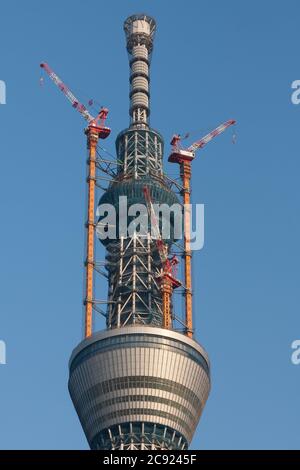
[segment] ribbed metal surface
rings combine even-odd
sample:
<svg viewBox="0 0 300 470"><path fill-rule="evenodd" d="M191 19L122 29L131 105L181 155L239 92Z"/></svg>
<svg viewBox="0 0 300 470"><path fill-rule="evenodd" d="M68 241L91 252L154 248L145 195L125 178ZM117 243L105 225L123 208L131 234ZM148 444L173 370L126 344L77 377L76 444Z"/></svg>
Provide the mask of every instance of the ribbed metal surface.
<svg viewBox="0 0 300 470"><path fill-rule="evenodd" d="M148 64L142 61L135 61L137 62L133 62L131 66L131 75L136 74L144 74L148 76L149 70ZM148 80L149 82L149 79Z"/></svg>
<svg viewBox="0 0 300 470"><path fill-rule="evenodd" d="M120 423L148 422L165 426L176 431L189 443L191 440L209 393L210 386L208 356L199 344L183 335L165 329L149 327L128 327L99 333L84 341L74 350L70 362L70 373L69 388L72 399L87 438L91 446L95 446L94 439L100 432Z"/></svg>

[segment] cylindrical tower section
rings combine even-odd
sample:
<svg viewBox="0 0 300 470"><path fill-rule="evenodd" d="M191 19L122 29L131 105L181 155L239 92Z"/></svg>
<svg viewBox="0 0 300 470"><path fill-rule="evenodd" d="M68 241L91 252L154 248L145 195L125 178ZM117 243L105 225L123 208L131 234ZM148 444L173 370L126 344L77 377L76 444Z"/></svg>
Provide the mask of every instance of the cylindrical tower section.
<svg viewBox="0 0 300 470"><path fill-rule="evenodd" d="M141 14L130 16L124 23L124 30L126 35L127 45L127 49L130 60L130 118L131 116L130 126L141 129L148 128L148 117L150 113L149 98L150 100L149 85L149 68L153 46L153 42L156 25L155 20L147 15Z"/></svg>

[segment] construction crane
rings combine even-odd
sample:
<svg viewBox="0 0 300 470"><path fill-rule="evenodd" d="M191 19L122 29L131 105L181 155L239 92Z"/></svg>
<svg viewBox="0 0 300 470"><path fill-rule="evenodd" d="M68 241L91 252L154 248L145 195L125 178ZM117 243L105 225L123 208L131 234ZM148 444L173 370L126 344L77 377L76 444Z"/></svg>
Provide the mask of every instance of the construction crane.
<svg viewBox="0 0 300 470"><path fill-rule="evenodd" d="M163 327L169 329L172 327L172 322L171 301L174 288L181 286L181 282L175 277L175 270L178 263L178 260L176 256L168 257L168 248L161 236L157 219L153 205L149 188L150 187L144 186L143 190L151 223L151 231L155 240L161 263L160 284L162 295L163 326Z"/></svg>
<svg viewBox="0 0 300 470"><path fill-rule="evenodd" d="M93 117L87 109L76 97L68 87L50 67L47 63L41 63L40 66L47 73L50 78L55 84L62 92L70 102L73 108L77 110L88 123L89 126L98 127L101 131L101 135L99 135L99 138L104 139L110 134L110 129L104 125L108 114L108 108L101 108L97 116L98 117Z"/></svg>
<svg viewBox="0 0 300 470"><path fill-rule="evenodd" d="M88 123L85 133L87 136L87 146L89 151L88 162L89 169L87 178L88 192L88 205L86 227L87 232L86 253L85 267L86 271L85 290L85 297L84 301L85 309L85 327L84 336L88 338L92 334L94 295L93 279L94 275L95 259L95 196L96 174L96 156L98 140L107 138L110 133L110 128L105 126L105 122L108 114L108 108L101 108L97 117L93 117L83 104L81 103L67 86L50 67L47 63L41 63L40 67L46 71L50 78L54 83L62 92L70 102L73 108L77 110Z"/></svg>
<svg viewBox="0 0 300 470"><path fill-rule="evenodd" d="M190 242L191 225L190 202L191 161L195 158L196 151L202 148L214 138L225 131L229 127L235 124L236 120L229 120L222 124L205 136L195 142L186 149L182 149L180 145L181 138L179 134L174 135L171 141L172 151L168 159L169 162L174 163L178 163L180 166L180 175L182 183L182 191L184 211L184 260L185 282L185 314L186 334L189 338L193 336L192 307L192 285L191 262L192 256Z"/></svg>

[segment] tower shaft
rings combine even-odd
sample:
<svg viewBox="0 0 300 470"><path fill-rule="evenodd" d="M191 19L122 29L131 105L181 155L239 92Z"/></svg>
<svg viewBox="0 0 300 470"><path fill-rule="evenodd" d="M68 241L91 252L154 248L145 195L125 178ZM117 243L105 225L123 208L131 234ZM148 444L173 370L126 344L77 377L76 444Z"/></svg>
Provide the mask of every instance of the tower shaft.
<svg viewBox="0 0 300 470"><path fill-rule="evenodd" d="M69 391L91 449L114 450L125 450L186 449L191 441L208 396L210 388L209 360L206 352L192 337L191 320L186 335L173 330L172 319L172 295L175 279L166 271L162 277L163 264L159 245L151 230L151 221L138 216L141 204L146 208L146 192L153 203L169 208L169 212L160 214L158 218L158 228L167 222L170 229L168 236L163 240L166 256L176 240L174 230L176 217L169 217L175 204L181 208L177 197L168 184L163 172L163 137L149 125L149 69L155 29L155 20L147 15L133 15L125 21L124 26L130 69L130 125L115 139L119 169L116 177L99 200L99 218L96 222L97 233L106 250L106 265L108 281L108 308L106 318L106 330L89 335L74 349L70 361ZM114 238L105 237L106 229L110 227L102 207L113 207L116 215ZM186 300L191 309L191 279L187 278L186 270L187 293ZM185 181L186 201L189 200L190 183L188 177ZM86 257L92 264L92 249ZM94 158L93 150L90 146L90 161ZM188 253L189 241L186 237L185 246ZM86 333L91 331L86 323ZM186 266L190 262L190 258L186 258ZM89 198L90 208L94 201Z"/></svg>

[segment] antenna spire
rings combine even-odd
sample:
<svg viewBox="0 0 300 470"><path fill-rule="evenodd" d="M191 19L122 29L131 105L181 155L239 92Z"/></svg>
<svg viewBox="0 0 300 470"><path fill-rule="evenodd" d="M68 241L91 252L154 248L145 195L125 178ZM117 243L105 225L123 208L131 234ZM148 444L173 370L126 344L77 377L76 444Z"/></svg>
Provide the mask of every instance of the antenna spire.
<svg viewBox="0 0 300 470"><path fill-rule="evenodd" d="M127 50L129 55L130 75L130 127L141 129L148 128L148 119L150 112L150 107L149 102L150 98L149 87L149 69L153 47L153 43L156 26L155 20L149 16L142 13L137 15L133 15L127 18L124 23L124 28L127 44Z"/></svg>

